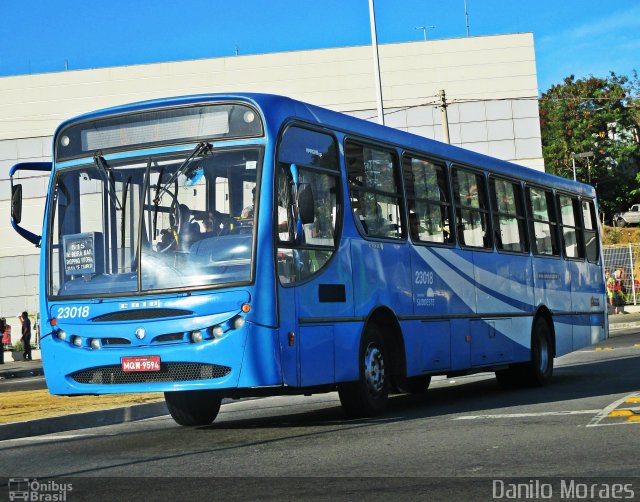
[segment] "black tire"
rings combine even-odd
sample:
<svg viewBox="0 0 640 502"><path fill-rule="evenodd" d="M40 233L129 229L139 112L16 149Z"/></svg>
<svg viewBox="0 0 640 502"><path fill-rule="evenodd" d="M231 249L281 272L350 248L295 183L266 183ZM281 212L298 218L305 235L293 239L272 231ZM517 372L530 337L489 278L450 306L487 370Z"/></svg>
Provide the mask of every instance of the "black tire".
<svg viewBox="0 0 640 502"><path fill-rule="evenodd" d="M400 393L416 394L421 394L425 393L428 389L431 381L431 375L422 375L420 376L399 378L396 382L396 387Z"/></svg>
<svg viewBox="0 0 640 502"><path fill-rule="evenodd" d="M628 224L627 223L623 218L618 218L617 222L617 226L620 227L624 227Z"/></svg>
<svg viewBox="0 0 640 502"><path fill-rule="evenodd" d="M168 410L176 423L183 426L199 426L211 424L218 414L221 404L222 398L216 391L208 390L198 390L194 391L185 391L165 392L164 395Z"/></svg>
<svg viewBox="0 0 640 502"><path fill-rule="evenodd" d="M546 320L542 318L537 318L532 329L531 350L531 358L530 362L511 365L508 369L504 370L496 371L496 377L499 384L504 388L509 389L530 386L545 386L551 381L553 370L554 347L553 346L550 326Z"/></svg>
<svg viewBox="0 0 640 502"><path fill-rule="evenodd" d="M386 367L388 363L384 342L379 330L376 325L370 325L365 330L362 337L359 354L359 379L354 382L342 383L338 388L339 395L342 406L347 415L353 418L358 418L374 416L380 413L386 408L389 391L389 376Z"/></svg>

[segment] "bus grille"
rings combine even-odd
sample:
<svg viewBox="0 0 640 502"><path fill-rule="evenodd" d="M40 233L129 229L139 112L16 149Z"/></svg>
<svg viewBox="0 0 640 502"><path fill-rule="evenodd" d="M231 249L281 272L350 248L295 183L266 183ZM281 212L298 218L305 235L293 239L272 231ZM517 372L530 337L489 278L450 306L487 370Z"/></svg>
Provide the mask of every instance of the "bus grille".
<svg viewBox="0 0 640 502"><path fill-rule="evenodd" d="M124 372L120 365L106 366L79 371L70 376L79 384L124 384L166 382L175 382L221 378L232 372L230 367L212 364L192 363L162 363L160 371L153 372Z"/></svg>
<svg viewBox="0 0 640 502"><path fill-rule="evenodd" d="M193 312L181 309L163 308L157 308L155 309L145 309L127 310L110 313L95 317L90 321L95 322L106 322L129 321L136 321L149 319L153 319L177 317L192 315Z"/></svg>

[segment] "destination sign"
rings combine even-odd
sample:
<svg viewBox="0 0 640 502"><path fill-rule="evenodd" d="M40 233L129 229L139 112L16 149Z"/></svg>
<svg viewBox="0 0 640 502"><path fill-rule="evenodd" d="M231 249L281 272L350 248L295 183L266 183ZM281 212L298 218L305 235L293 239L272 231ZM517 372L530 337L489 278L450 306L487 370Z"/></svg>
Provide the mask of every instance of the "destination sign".
<svg viewBox="0 0 640 502"><path fill-rule="evenodd" d="M68 275L77 275L96 274L95 251L95 242L94 233L84 233L65 236L63 244L64 250L64 261L65 273Z"/></svg>

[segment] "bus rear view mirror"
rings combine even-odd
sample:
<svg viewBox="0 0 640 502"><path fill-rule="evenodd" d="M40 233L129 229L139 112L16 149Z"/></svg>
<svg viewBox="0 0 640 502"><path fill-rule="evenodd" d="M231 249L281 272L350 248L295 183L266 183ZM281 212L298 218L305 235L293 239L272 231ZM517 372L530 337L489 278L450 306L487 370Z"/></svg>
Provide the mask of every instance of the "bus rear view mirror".
<svg viewBox="0 0 640 502"><path fill-rule="evenodd" d="M22 204L22 184L17 184L12 187L11 210L11 216L15 223L18 224L21 222Z"/></svg>
<svg viewBox="0 0 640 502"><path fill-rule="evenodd" d="M302 224L306 224L313 223L315 217L314 202L314 198L311 185L307 183L301 183L298 188L298 195L297 200L298 212Z"/></svg>
<svg viewBox="0 0 640 502"><path fill-rule="evenodd" d="M28 162L24 163L19 163L15 165L10 169L9 174L11 182L11 225L17 233L31 243L40 248L41 236L34 233L24 228L20 225L22 217L22 201L23 195L22 184L14 184L14 176L23 171L28 171L32 172L37 171L42 172L51 173L52 169L52 162Z"/></svg>

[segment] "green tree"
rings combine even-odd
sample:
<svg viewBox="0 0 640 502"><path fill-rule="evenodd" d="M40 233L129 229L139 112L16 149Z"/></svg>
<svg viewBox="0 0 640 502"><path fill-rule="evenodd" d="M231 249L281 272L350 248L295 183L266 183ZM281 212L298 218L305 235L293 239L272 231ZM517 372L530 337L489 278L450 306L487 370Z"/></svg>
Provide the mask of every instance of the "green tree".
<svg viewBox="0 0 640 502"><path fill-rule="evenodd" d="M636 112L638 81L636 73L633 79L612 73L606 78L589 77L577 79L572 75L564 79L563 83L552 87L542 95L540 102L540 113L543 153L547 171L566 178L573 179L572 153L594 152L594 157L576 159L576 172L578 181L589 183L596 187L601 209L609 219L613 213L623 209L640 197L640 181L637 177L640 166L640 147L637 141L637 127Z"/></svg>

